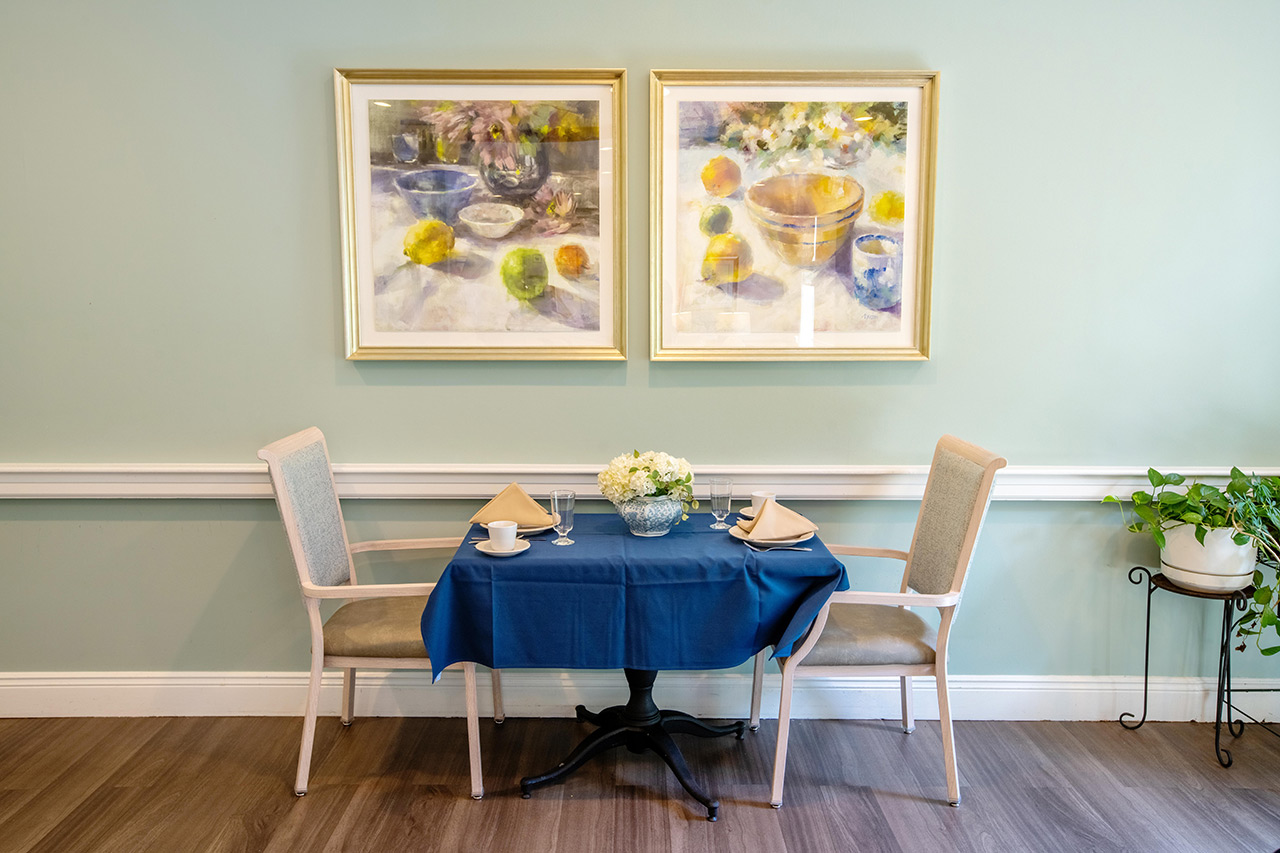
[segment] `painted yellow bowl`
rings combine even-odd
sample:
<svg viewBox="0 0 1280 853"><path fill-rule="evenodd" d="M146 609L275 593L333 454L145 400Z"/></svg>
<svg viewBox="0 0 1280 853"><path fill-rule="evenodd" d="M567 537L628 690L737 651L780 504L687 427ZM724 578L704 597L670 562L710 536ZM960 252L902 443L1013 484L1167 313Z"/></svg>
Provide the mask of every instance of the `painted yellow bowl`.
<svg viewBox="0 0 1280 853"><path fill-rule="evenodd" d="M859 183L848 176L813 173L803 173L770 177L755 184L746 193L745 201L749 214L774 251L787 263L801 267L817 267L827 262L849 238L854 221L864 207L864 190Z"/></svg>

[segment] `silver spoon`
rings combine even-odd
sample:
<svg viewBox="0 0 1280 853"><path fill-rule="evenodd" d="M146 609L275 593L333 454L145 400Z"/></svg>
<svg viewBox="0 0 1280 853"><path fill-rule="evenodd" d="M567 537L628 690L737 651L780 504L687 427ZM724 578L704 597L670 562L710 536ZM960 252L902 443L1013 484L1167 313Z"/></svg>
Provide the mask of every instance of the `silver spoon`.
<svg viewBox="0 0 1280 853"><path fill-rule="evenodd" d="M745 545L750 549L757 552L763 552L777 550L797 551L808 552L814 550L809 547L781 546L758 546L748 541L743 540Z"/></svg>

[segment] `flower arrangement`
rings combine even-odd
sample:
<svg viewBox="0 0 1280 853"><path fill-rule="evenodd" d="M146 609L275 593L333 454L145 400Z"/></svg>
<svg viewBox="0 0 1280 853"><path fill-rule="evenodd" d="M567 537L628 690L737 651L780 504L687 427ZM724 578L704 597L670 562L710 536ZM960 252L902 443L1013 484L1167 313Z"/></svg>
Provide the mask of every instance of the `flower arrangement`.
<svg viewBox="0 0 1280 853"><path fill-rule="evenodd" d="M598 474L598 485L603 495L615 505L646 496L670 496L681 504L681 520L687 519L688 509L699 507L692 495L693 471L688 461L662 452L634 450L630 455L624 454L613 459L605 469Z"/></svg>
<svg viewBox="0 0 1280 853"><path fill-rule="evenodd" d="M906 135L906 105L890 102L852 103L799 102L795 103L741 102L728 104L729 116L721 127L720 142L758 160L763 168L788 155L799 154L810 158L815 166L830 165L846 169L867 157L873 144L899 145Z"/></svg>
<svg viewBox="0 0 1280 853"><path fill-rule="evenodd" d="M515 169L515 153L519 152L532 156L538 144L544 142L567 142L598 138L598 130L592 121L566 102L505 101L450 101L432 102L421 108L421 118L428 123L437 139L445 145L460 149L468 144L472 145L481 164Z"/></svg>

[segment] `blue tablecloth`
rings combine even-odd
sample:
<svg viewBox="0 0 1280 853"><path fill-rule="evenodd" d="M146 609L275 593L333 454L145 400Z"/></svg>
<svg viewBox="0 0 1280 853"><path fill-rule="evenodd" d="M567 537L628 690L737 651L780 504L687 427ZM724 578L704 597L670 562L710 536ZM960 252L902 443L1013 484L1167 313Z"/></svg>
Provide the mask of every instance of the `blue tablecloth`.
<svg viewBox="0 0 1280 853"><path fill-rule="evenodd" d="M804 543L812 552L778 551L757 554L725 532L711 530L712 516L696 513L664 537L644 538L631 535L617 514L585 514L577 516L572 546L553 546L554 533L532 540L530 550L510 558L487 557L465 540L431 594L422 619L422 632L436 679L446 666L464 660L499 668L615 669L626 668L653 670L731 668L772 644L785 656L833 591L849 588L844 567L816 537ZM488 535L478 525L471 528L468 539Z"/></svg>

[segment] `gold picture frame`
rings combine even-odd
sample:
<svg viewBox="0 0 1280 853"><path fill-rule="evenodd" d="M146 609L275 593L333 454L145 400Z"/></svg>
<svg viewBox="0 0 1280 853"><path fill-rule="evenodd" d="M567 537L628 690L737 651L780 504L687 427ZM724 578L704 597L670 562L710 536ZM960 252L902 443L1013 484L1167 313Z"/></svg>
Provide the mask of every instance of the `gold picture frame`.
<svg viewBox="0 0 1280 853"><path fill-rule="evenodd" d="M938 75L935 71L880 72L653 70L650 75L651 171L651 359L665 361L923 360L928 358Z"/></svg>
<svg viewBox="0 0 1280 853"><path fill-rule="evenodd" d="M625 286L625 71L620 69L544 70L416 70L334 69L340 188L346 358L360 360L625 360Z"/></svg>

